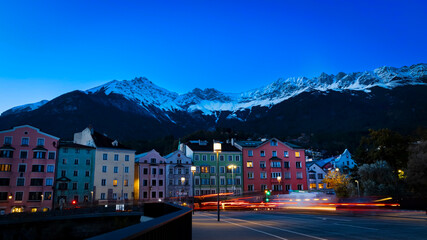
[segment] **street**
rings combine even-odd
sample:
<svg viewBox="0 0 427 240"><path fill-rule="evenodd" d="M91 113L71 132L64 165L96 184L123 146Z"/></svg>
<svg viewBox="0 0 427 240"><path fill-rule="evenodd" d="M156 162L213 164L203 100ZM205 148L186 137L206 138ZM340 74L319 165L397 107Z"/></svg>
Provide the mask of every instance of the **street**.
<svg viewBox="0 0 427 240"><path fill-rule="evenodd" d="M216 212L196 212L193 218L193 240L201 239L205 240L214 239L218 240L237 239L314 239L322 240L331 239L427 239L427 218L415 218L396 216L391 215L385 216L360 216L338 215L331 213L317 213L312 214L306 213L262 211L238 211L234 212L230 211L221 212L221 221L217 223L217 217Z"/></svg>

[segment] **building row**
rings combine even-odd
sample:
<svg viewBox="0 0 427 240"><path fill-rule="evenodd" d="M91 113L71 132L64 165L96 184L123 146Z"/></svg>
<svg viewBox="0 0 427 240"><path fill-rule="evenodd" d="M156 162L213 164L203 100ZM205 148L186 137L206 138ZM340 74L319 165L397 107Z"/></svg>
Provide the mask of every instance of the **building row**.
<svg viewBox="0 0 427 240"><path fill-rule="evenodd" d="M155 149L145 153L136 154L134 150L107 136L96 131L90 127L74 134L72 141L62 141L58 138L29 125L24 125L0 132L0 141L3 141L0 148L0 211L7 213L29 211L47 211L53 208L66 208L73 204L80 205L119 203L126 203L132 201L177 201L187 197L221 193L230 193L239 195L245 192L262 192L267 189L271 190L275 193L288 193L292 190L309 190L306 170L305 151L300 147L274 138L261 141L229 141L221 144L221 150L214 149L213 142L198 140L180 144L179 149L165 156L161 156Z"/></svg>

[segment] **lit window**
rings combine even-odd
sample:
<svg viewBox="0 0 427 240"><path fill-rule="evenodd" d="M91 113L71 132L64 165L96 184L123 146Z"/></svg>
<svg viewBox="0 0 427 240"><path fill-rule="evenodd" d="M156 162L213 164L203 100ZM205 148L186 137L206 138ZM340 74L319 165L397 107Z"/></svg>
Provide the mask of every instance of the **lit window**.
<svg viewBox="0 0 427 240"><path fill-rule="evenodd" d="M116 179L114 180L113 181L113 186L115 186L116 187L118 183L118 180Z"/></svg>
<svg viewBox="0 0 427 240"><path fill-rule="evenodd" d="M201 172L204 173L209 173L209 167L207 166L201 166L203 167L199 167L201 168Z"/></svg>
<svg viewBox="0 0 427 240"><path fill-rule="evenodd" d="M253 166L253 162L252 161L248 161L247 163L247 167L250 168L254 167Z"/></svg>
<svg viewBox="0 0 427 240"><path fill-rule="evenodd" d="M295 157L300 157L300 152L295 152Z"/></svg>

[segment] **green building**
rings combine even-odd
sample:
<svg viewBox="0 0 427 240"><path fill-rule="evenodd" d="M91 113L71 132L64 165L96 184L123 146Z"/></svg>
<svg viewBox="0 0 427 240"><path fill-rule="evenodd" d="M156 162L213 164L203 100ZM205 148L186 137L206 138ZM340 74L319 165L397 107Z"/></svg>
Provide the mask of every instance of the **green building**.
<svg viewBox="0 0 427 240"><path fill-rule="evenodd" d="M90 205L93 200L94 172L95 158L95 148L70 142L60 142L58 152L55 187L56 190L55 195L55 206L59 206L63 204L68 207L72 204L79 205ZM60 200L62 198L66 201Z"/></svg>
<svg viewBox="0 0 427 240"><path fill-rule="evenodd" d="M214 151L212 142L198 140L196 141L190 141L180 147L185 153L187 157L191 158L194 166L196 166L196 171L194 175L195 191L195 195L215 194L217 190L217 153ZM221 152L218 153L219 159L219 185L220 193L228 193L241 194L243 185L242 164L242 154L240 150L229 143L221 143Z"/></svg>

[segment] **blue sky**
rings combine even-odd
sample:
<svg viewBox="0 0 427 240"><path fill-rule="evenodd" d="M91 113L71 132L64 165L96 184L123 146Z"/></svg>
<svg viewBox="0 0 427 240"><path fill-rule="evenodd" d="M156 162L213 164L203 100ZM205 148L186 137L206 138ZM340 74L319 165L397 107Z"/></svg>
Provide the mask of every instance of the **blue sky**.
<svg viewBox="0 0 427 240"><path fill-rule="evenodd" d="M211 87L226 92L239 92L262 86L282 77L302 76L313 77L323 72L330 73L371 70L384 65L399 67L427 61L427 5L426 1L349 1L345 0L289 1L284 0L234 1L66 1L18 1L1 1L0 7L0 113L14 106L52 98L73 90L85 90L113 80L131 79L138 76L145 76L156 84L169 90L184 93L196 87L203 88Z"/></svg>

